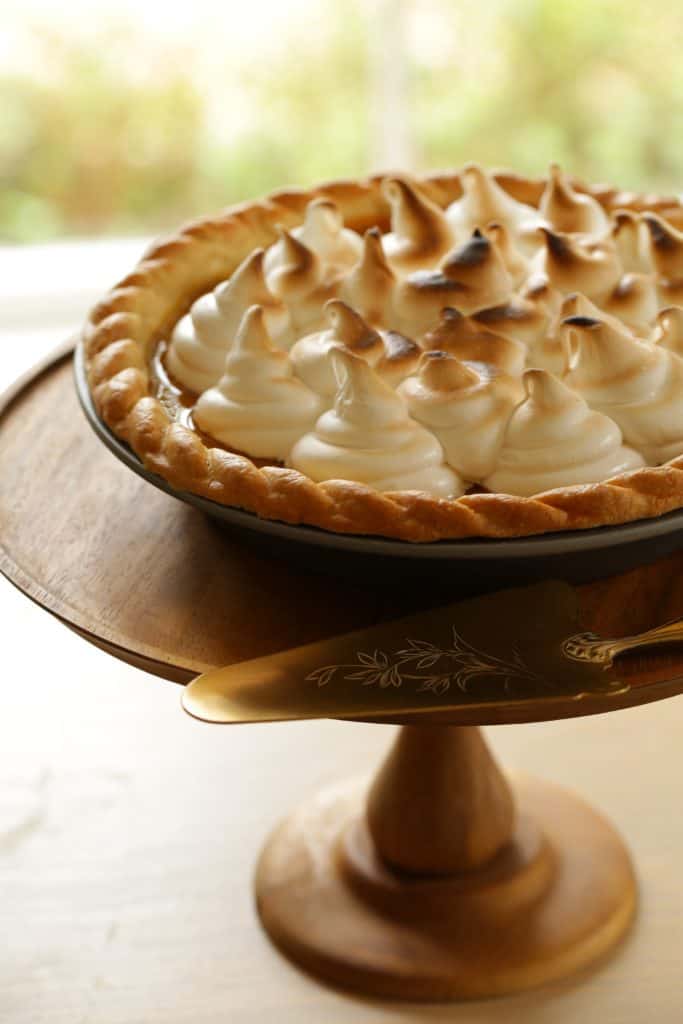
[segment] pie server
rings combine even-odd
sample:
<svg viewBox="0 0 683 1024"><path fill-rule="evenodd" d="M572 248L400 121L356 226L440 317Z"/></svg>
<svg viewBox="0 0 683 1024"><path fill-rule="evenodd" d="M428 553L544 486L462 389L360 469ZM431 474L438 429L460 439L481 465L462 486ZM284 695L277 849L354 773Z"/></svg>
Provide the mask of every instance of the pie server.
<svg viewBox="0 0 683 1024"><path fill-rule="evenodd" d="M683 640L683 619L626 639L606 640L581 630L577 593L566 583L550 581L519 589L506 590L422 612L361 630L206 672L193 680L183 691L183 709L200 720L217 723L243 723L325 718L391 717L498 704L519 704L546 699L575 698L623 693L630 687L616 676L612 660L619 654L637 648Z"/></svg>

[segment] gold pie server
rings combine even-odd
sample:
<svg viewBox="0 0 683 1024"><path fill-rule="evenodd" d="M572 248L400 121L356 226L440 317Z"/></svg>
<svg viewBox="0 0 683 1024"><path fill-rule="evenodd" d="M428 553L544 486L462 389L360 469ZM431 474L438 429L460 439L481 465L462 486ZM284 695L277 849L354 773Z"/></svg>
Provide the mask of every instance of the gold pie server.
<svg viewBox="0 0 683 1024"><path fill-rule="evenodd" d="M206 672L192 681L183 691L182 706L192 716L211 723L246 723L325 718L392 717L492 705L519 705L540 700L579 699L624 693L629 684L619 679L612 662L616 656L638 648L683 641L683 619L631 637L611 641L581 630L577 595L571 586L555 580L462 601L343 635Z"/></svg>

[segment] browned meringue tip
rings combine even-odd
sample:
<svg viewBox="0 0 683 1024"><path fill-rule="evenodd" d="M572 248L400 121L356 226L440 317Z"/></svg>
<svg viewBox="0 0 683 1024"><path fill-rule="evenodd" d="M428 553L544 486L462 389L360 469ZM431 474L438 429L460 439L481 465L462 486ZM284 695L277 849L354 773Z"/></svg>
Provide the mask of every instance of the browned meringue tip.
<svg viewBox="0 0 683 1024"><path fill-rule="evenodd" d="M388 276L394 277L395 276L387 260L382 243L382 235L377 227L367 229L363 237L363 246L359 262L355 265L358 267L365 267L369 266L379 268Z"/></svg>
<svg viewBox="0 0 683 1024"><path fill-rule="evenodd" d="M603 322L600 319L585 315L576 314L567 317L562 320L562 324L568 326L577 327L586 330L590 330L601 327Z"/></svg>
<svg viewBox="0 0 683 1024"><path fill-rule="evenodd" d="M612 212L612 218L614 222L613 233L617 233L627 226L634 226L639 224L642 220L642 216L639 212L621 208Z"/></svg>
<svg viewBox="0 0 683 1024"><path fill-rule="evenodd" d="M476 227L470 238L457 247L445 258L441 265L444 275L449 276L462 268L470 268L479 266L488 259L492 251L492 242L482 233L480 229Z"/></svg>
<svg viewBox="0 0 683 1024"><path fill-rule="evenodd" d="M542 369L529 369L524 372L522 379L527 398L543 408L551 408L564 405L569 401L577 401L577 396L550 372Z"/></svg>
<svg viewBox="0 0 683 1024"><path fill-rule="evenodd" d="M341 226L342 222L342 215L339 206L332 200L324 196L322 197L317 197L308 203L306 209L304 216L304 221L310 216L316 216L319 214L328 214L334 216L336 222Z"/></svg>
<svg viewBox="0 0 683 1024"><path fill-rule="evenodd" d="M264 273L264 264L265 250L262 246L251 252L238 266L227 280L219 284L214 290L214 294L219 305L232 303L235 294L244 295L243 289L254 298L264 301L268 299L274 300L268 290Z"/></svg>
<svg viewBox="0 0 683 1024"><path fill-rule="evenodd" d="M535 233L539 234L542 238L550 254L559 262L569 262L575 258L575 254L572 250L571 241L568 235L552 230L549 226L541 225L535 229Z"/></svg>
<svg viewBox="0 0 683 1024"><path fill-rule="evenodd" d="M647 212L641 214L641 219L645 224L649 231L651 242L656 254L667 256L683 248L683 232L678 231L674 226L655 213Z"/></svg>
<svg viewBox="0 0 683 1024"><path fill-rule="evenodd" d="M378 332L371 327L355 309L341 299L333 298L325 303L324 310L326 318L335 335L341 343L351 349L366 350L375 346L382 347L382 339Z"/></svg>
<svg viewBox="0 0 683 1024"><path fill-rule="evenodd" d="M432 390L448 391L453 390L460 390L472 387L480 383L480 378L476 371L461 360L455 355L443 350L435 349L423 353L418 364L418 373L422 381Z"/></svg>

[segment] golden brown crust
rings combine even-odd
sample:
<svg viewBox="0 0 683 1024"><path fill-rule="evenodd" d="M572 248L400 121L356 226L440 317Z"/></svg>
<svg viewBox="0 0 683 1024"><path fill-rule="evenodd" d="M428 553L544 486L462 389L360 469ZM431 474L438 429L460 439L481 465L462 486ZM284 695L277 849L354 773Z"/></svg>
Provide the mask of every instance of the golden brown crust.
<svg viewBox="0 0 683 1024"><path fill-rule="evenodd" d="M153 244L133 272L116 285L91 311L82 334L89 383L98 414L117 436L126 441L147 467L175 487L223 504L249 510L262 517L317 526L334 532L378 535L412 541L473 537L511 537L621 523L662 514L683 506L683 457L661 467L647 467L598 484L562 488L530 498L484 493L471 494L449 501L414 492L381 493L361 484L338 480L317 484L295 470L277 467L257 468L248 458L206 446L196 434L173 420L152 393L146 367L154 345L200 295L224 280L255 247L269 245L278 238L278 227L290 228L301 222L308 201L323 196L340 205L346 225L361 232L374 225L387 230L389 209L381 190L383 175L362 181L332 181L309 190L282 189L260 201L240 204L216 216L187 223L177 234ZM656 210L678 225L683 221L683 209L676 199L626 193L603 186L588 186L573 180L573 187L591 193L607 209ZM414 179L426 196L444 207L462 194L457 170ZM537 203L546 182L499 171L496 179L519 201Z"/></svg>

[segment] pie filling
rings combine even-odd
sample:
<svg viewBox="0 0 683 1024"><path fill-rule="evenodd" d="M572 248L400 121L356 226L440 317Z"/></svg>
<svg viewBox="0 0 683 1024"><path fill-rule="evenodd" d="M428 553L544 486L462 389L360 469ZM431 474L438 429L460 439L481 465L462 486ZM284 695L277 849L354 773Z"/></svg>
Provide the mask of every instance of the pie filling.
<svg viewBox="0 0 683 1024"><path fill-rule="evenodd" d="M657 465L683 454L683 307L683 233L656 213L607 212L595 197L576 191L557 166L552 167L538 208L516 201L483 169L472 164L461 173L463 196L443 210L408 180L386 178L382 189L391 209L390 231L368 230L363 237L346 227L334 202L318 198L309 203L302 226L281 234L267 250L255 249L226 281L198 299L154 353L151 370L154 393L172 417L197 432L207 444L247 455L257 465L285 465L317 481L347 479L384 491L421 491L438 498L453 498L475 489L521 496L614 478L645 465Z"/></svg>

